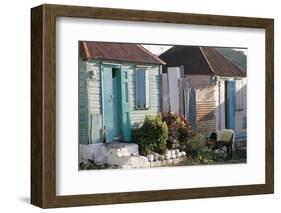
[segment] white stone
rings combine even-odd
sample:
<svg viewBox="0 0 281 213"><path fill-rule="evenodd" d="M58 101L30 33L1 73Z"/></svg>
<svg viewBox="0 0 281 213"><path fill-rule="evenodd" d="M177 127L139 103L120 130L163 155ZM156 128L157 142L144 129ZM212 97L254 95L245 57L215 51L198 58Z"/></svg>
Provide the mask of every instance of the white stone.
<svg viewBox="0 0 281 213"><path fill-rule="evenodd" d="M165 159L167 159L167 160L171 158L171 155L168 153L165 154Z"/></svg>
<svg viewBox="0 0 281 213"><path fill-rule="evenodd" d="M176 157L179 158L183 155L179 152L180 153L176 153Z"/></svg>
<svg viewBox="0 0 281 213"><path fill-rule="evenodd" d="M158 167L162 166L162 161L155 161L150 163L150 167Z"/></svg>
<svg viewBox="0 0 281 213"><path fill-rule="evenodd" d="M133 143L110 143L112 144L108 144L104 145L104 147L105 151L111 153L111 154L115 154L120 157L125 156L132 156L130 155L138 156L139 154L138 149L138 145Z"/></svg>
<svg viewBox="0 0 281 213"><path fill-rule="evenodd" d="M154 153L153 158L154 156L154 161L158 161L160 156L158 153Z"/></svg>
<svg viewBox="0 0 281 213"><path fill-rule="evenodd" d="M173 164L173 159L169 159L168 161L167 159L167 163L168 165Z"/></svg>
<svg viewBox="0 0 281 213"><path fill-rule="evenodd" d="M182 151L181 154L182 156L186 156L186 152Z"/></svg>
<svg viewBox="0 0 281 213"><path fill-rule="evenodd" d="M154 160L154 156L152 155L147 155L148 161L151 162Z"/></svg>
<svg viewBox="0 0 281 213"><path fill-rule="evenodd" d="M165 155L160 155L159 158L159 160L163 161L165 159Z"/></svg>
<svg viewBox="0 0 281 213"><path fill-rule="evenodd" d="M170 150L166 150L165 155L171 155L171 151Z"/></svg>
<svg viewBox="0 0 281 213"><path fill-rule="evenodd" d="M183 158L175 158L177 159L173 159L173 164L177 164L183 161L185 159Z"/></svg>
<svg viewBox="0 0 281 213"><path fill-rule="evenodd" d="M147 158L143 156L125 156L123 157L119 157L118 161L112 162L115 164L113 165L121 166L119 167L129 169L134 168L149 168L150 166L150 165Z"/></svg>
<svg viewBox="0 0 281 213"><path fill-rule="evenodd" d="M104 161L104 157L102 153L102 150L103 144L89 144L87 145L79 144L79 154L80 154L79 158L80 162L82 161L92 160L100 162L100 161Z"/></svg>

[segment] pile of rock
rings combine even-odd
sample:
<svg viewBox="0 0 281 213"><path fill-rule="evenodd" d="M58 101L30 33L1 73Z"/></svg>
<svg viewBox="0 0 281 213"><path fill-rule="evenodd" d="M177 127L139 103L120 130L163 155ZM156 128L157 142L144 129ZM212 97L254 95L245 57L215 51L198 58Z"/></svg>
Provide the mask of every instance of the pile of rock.
<svg viewBox="0 0 281 213"><path fill-rule="evenodd" d="M134 168L146 168L150 167L147 157L143 156L140 156L138 152L138 145L133 143L110 143L112 144L107 144L102 147L102 149L103 161L99 163L105 164L103 163L108 164L116 167L117 168L125 168L129 169Z"/></svg>
<svg viewBox="0 0 281 213"><path fill-rule="evenodd" d="M171 150L168 150L164 153L166 154L161 155L157 153L151 154L152 155L147 155L148 161L150 162L157 161L161 161L173 159L184 157L186 156L186 153L183 151L178 150L180 149L175 149Z"/></svg>
<svg viewBox="0 0 281 213"><path fill-rule="evenodd" d="M99 153L99 157L94 158L94 163L99 166L107 165L108 168L128 168L126 169L135 168L144 168L157 167L171 165L171 164L175 165L185 160L186 160L186 153L179 150L180 149L166 150L165 154L161 154L155 153L150 155L144 156L139 155L138 149L138 145L133 143L112 143L110 144L106 144L102 146Z"/></svg>
<svg viewBox="0 0 281 213"><path fill-rule="evenodd" d="M173 150L168 150L164 153L166 154L161 155L157 153L155 153L152 155L147 155L148 162L150 163L150 167L158 167L162 166L175 165L180 163L186 160L186 153L183 151L178 150L180 149L175 149Z"/></svg>

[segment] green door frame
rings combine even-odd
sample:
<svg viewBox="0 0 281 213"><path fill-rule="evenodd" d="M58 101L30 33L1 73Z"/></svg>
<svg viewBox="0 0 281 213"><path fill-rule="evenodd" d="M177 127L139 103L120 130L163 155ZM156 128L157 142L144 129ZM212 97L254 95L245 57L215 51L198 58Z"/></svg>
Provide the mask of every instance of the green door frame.
<svg viewBox="0 0 281 213"><path fill-rule="evenodd" d="M129 99L128 91L128 74L126 69L122 70L121 65L109 64L101 64L101 75L102 107L102 128L104 128L105 124L105 113L104 96L105 98L104 89L104 67L113 69L115 68L119 70L116 74L117 82L117 95L116 99L117 99L118 114L118 118L120 130L123 142L124 141L130 141L131 139L131 126ZM126 84L127 88L123 88ZM105 142L109 143L109 140ZM127 94L127 97L123 97L126 96Z"/></svg>

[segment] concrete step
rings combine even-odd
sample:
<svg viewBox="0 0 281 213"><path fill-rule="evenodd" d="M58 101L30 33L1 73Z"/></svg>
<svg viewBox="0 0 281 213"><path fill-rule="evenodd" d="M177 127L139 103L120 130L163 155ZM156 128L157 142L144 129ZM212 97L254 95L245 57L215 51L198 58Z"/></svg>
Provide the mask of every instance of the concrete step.
<svg viewBox="0 0 281 213"><path fill-rule="evenodd" d="M108 154L115 155L119 157L126 156L138 156L139 154L138 149L138 145L133 143L124 143L114 142L112 143L103 145L102 151L106 152Z"/></svg>

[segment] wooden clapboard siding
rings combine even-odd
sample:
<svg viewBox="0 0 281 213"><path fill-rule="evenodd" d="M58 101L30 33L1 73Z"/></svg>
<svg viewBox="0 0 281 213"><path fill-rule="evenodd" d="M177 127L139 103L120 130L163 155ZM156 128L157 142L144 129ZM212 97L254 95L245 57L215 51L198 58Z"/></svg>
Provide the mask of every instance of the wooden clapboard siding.
<svg viewBox="0 0 281 213"><path fill-rule="evenodd" d="M215 118L215 102L213 101L197 101L196 106L197 107L196 110L197 119L198 121L207 120L214 120Z"/></svg>
<svg viewBox="0 0 281 213"><path fill-rule="evenodd" d="M216 122L217 130L220 130L225 128L225 84L224 80L220 80L217 84L217 97L216 95L217 101L217 117Z"/></svg>
<svg viewBox="0 0 281 213"><path fill-rule="evenodd" d="M88 132L91 144L92 143L97 143L101 142L102 117L102 113L101 100L102 100L101 93L101 82L100 67L99 63L98 63L94 61L87 61L87 71L96 70L95 75L91 80L89 79L87 80L88 102L88 107L89 115L88 120L89 124L88 125L89 127Z"/></svg>
<svg viewBox="0 0 281 213"><path fill-rule="evenodd" d="M87 77L86 73L87 65L85 61L81 60L79 60L79 143L84 144L88 144L88 100L87 81Z"/></svg>
<svg viewBox="0 0 281 213"><path fill-rule="evenodd" d="M168 79L168 75L167 73L163 73L162 76L162 112L165 113L169 112L170 110L170 105L169 94Z"/></svg>
<svg viewBox="0 0 281 213"><path fill-rule="evenodd" d="M215 94L216 94L215 86L213 85L212 84L212 76L210 75L185 75L185 77L189 82L189 87L191 88L195 88L196 94L196 101L195 106L196 120L194 125L196 125L195 130L198 132L205 134L206 136L210 134L211 132L216 130L216 106L217 108L216 98Z"/></svg>
<svg viewBox="0 0 281 213"><path fill-rule="evenodd" d="M128 69L129 91L129 96L131 112L131 122L132 124L140 122L142 122L147 114L155 114L161 111L161 92L160 79L161 69L159 65L152 65L149 69L149 98L150 96L149 104L149 108L144 110L140 109L136 109L135 100L135 71L133 67L132 66Z"/></svg>
<svg viewBox="0 0 281 213"><path fill-rule="evenodd" d="M236 135L245 135L247 131L244 127L244 121L247 116L247 80L246 78L242 78L242 88L237 87L236 90L236 101L240 98L242 99L243 105L242 109L236 110L235 113L235 128L234 128ZM222 79L218 82L216 91L217 90L216 94L217 100L216 125L217 130L226 128L225 127L225 80L228 80L226 79Z"/></svg>
<svg viewBox="0 0 281 213"><path fill-rule="evenodd" d="M241 87L236 87L236 103L239 101L243 103L240 103L242 107L240 109L236 110L235 121L235 127L236 135L245 135L248 129L244 128L244 119L247 118L247 79L245 78L240 79L242 80L238 80L236 81L241 81Z"/></svg>
<svg viewBox="0 0 281 213"><path fill-rule="evenodd" d="M200 88L208 86L212 85L211 84L211 75L186 75L185 77L189 80L190 84L190 88Z"/></svg>
<svg viewBox="0 0 281 213"><path fill-rule="evenodd" d="M179 87L180 73L180 69L177 67L168 67L168 83L169 91L170 107L170 111L178 114L179 112Z"/></svg>
<svg viewBox="0 0 281 213"><path fill-rule="evenodd" d="M85 69L83 74L85 78L84 90L79 91L80 95L86 95L88 96L86 105L80 106L80 109L87 111L88 115L87 119L81 120L81 127L89 130L84 132L80 134L85 138L89 135L92 143L97 143L101 142L102 116L102 101L101 86L100 65L100 61L90 60L84 62ZM149 69L149 108L146 110L137 110L135 106L135 68L136 64L123 63L121 66L121 70L124 69L128 70L128 90L130 107L131 115L131 124L132 124L144 121L145 115L152 114L156 114L161 111L161 81L160 77L161 71L161 67L158 65L151 65ZM87 80L87 71L91 70L97 70L96 76L91 80Z"/></svg>
<svg viewBox="0 0 281 213"><path fill-rule="evenodd" d="M185 78L181 78L179 81L179 114L187 119L189 118L189 107L188 105L189 101L189 80ZM183 70L179 70L182 72L183 72ZM182 73L181 74L182 76Z"/></svg>
<svg viewBox="0 0 281 213"><path fill-rule="evenodd" d="M207 86L209 87L199 88L201 89L196 89L196 131L199 132L203 133L207 136L208 135L212 132L216 130L216 107L215 90L215 86Z"/></svg>

